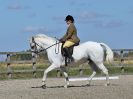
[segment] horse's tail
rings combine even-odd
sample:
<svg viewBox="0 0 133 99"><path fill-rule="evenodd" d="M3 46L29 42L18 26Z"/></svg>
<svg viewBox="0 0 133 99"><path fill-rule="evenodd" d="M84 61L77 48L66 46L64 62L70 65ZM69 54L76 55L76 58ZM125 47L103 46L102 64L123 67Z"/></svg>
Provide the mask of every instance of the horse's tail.
<svg viewBox="0 0 133 99"><path fill-rule="evenodd" d="M109 46L103 43L101 43L99 44L105 48L105 50L106 54L105 52L106 56L105 54L106 60L108 63L112 63L113 61L113 56L114 56L113 52Z"/></svg>

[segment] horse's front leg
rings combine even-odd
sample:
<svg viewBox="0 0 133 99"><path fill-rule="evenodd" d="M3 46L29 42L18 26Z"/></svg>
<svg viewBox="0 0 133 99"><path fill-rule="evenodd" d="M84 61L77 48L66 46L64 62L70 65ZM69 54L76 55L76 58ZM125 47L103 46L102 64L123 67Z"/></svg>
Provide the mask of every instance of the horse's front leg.
<svg viewBox="0 0 133 99"><path fill-rule="evenodd" d="M57 68L57 67L59 67L54 64L50 65L44 72L44 73L42 81L42 88L46 88L46 82L47 74L51 71Z"/></svg>

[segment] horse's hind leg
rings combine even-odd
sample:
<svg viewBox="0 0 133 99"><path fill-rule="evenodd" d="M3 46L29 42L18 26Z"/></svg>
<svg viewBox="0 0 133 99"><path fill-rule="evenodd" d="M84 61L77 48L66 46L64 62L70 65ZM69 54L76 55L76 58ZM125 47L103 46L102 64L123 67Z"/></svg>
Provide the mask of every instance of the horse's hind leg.
<svg viewBox="0 0 133 99"><path fill-rule="evenodd" d="M95 63L91 61L87 64L90 64L90 66L93 71L93 72L89 78L87 86L88 84L90 87L90 84L92 80L92 79L96 74L97 69Z"/></svg>
<svg viewBox="0 0 133 99"><path fill-rule="evenodd" d="M64 87L67 88L68 88L69 84L69 80L67 72L66 67L61 67L61 71L62 71L65 77L65 81L66 83Z"/></svg>
<svg viewBox="0 0 133 99"><path fill-rule="evenodd" d="M101 63L96 65L100 68L99 69L103 70L102 71L106 76L106 82L108 83L104 84L107 86L110 85L109 78L108 70L107 69L103 64L104 63Z"/></svg>

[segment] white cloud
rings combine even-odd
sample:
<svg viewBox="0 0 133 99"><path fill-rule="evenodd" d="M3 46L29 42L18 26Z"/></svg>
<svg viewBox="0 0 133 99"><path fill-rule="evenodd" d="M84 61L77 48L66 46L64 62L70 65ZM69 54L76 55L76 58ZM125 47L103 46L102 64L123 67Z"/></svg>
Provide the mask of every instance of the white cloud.
<svg viewBox="0 0 133 99"><path fill-rule="evenodd" d="M16 3L12 3L14 4L10 4L8 7L8 9L13 10L18 10L25 9L29 9L31 7L27 6L21 6L23 5Z"/></svg>
<svg viewBox="0 0 133 99"><path fill-rule="evenodd" d="M92 12L88 11L90 12L86 11L83 11L85 12L80 13L78 17L80 19L88 19L97 18L110 17L112 15L98 13L96 12L90 11Z"/></svg>
<svg viewBox="0 0 133 99"><path fill-rule="evenodd" d="M13 4L11 5L10 6L9 4L8 9L12 9L17 10L22 9L21 5L17 4Z"/></svg>
<svg viewBox="0 0 133 99"><path fill-rule="evenodd" d="M78 15L77 16L77 22L80 23L85 24L89 24L95 27L102 28L117 28L123 26L125 23L123 21L119 20L113 20L109 19L113 17L112 16L108 14L104 14L95 12L91 12L85 11L83 12Z"/></svg>
<svg viewBox="0 0 133 99"><path fill-rule="evenodd" d="M57 21L64 20L66 19L62 16L54 16L52 19L56 21L57 19Z"/></svg>
<svg viewBox="0 0 133 99"><path fill-rule="evenodd" d="M111 15L99 13L92 11L86 11L79 13L76 17L77 19L75 20L79 23L86 24L98 24L102 22L102 20L106 18L106 19L111 17Z"/></svg>
<svg viewBox="0 0 133 99"><path fill-rule="evenodd" d="M43 32L44 33L48 31L49 30L45 27L40 26L42 27L37 27L29 26L24 29L25 32L38 32L36 33L40 32L38 33Z"/></svg>
<svg viewBox="0 0 133 99"><path fill-rule="evenodd" d="M95 27L102 28L116 28L120 27L124 25L124 22L122 21L115 20L111 20L107 22L102 21L100 22L96 22L98 23L94 24Z"/></svg>
<svg viewBox="0 0 133 99"><path fill-rule="evenodd" d="M103 27L108 28L115 28L123 26L125 24L121 21L117 21L111 20L113 21L110 21Z"/></svg>
<svg viewBox="0 0 133 99"><path fill-rule="evenodd" d="M31 33L45 33L54 34L52 33L56 34L57 32L57 34L62 30L60 28L52 29L54 28L50 29L46 27L40 26L28 26L24 28L23 31L24 32L28 33L26 32Z"/></svg>

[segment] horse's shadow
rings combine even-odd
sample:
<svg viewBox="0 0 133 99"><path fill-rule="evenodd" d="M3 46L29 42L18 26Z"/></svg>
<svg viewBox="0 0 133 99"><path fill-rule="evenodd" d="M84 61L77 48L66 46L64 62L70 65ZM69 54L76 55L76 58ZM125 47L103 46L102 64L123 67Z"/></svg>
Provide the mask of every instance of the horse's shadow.
<svg viewBox="0 0 133 99"><path fill-rule="evenodd" d="M79 87L90 87L90 85L69 85L68 88ZM46 88L64 88L64 86L46 86ZM41 86L37 86L33 87L30 88L40 88L45 89ZM92 86L92 85L91 84L91 86Z"/></svg>
<svg viewBox="0 0 133 99"><path fill-rule="evenodd" d="M81 87L91 87L88 85L69 85L68 88ZM51 87L46 87L49 88L64 88L64 86L49 86Z"/></svg>
<svg viewBox="0 0 133 99"><path fill-rule="evenodd" d="M69 85L68 88L78 88L87 87L100 86L104 86L102 85L91 85L85 84L87 85ZM53 88L64 88L64 86L46 86L46 88L44 88L41 86L37 86L33 87L30 88L40 88L44 89L48 88L52 89ZM112 85L108 85L111 86L119 86L116 84L110 84Z"/></svg>

